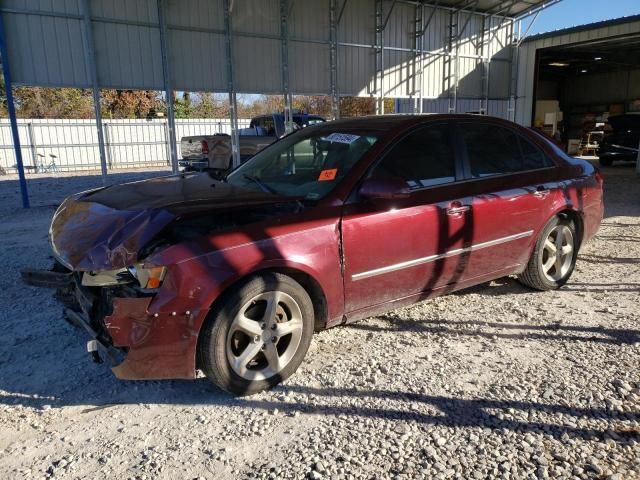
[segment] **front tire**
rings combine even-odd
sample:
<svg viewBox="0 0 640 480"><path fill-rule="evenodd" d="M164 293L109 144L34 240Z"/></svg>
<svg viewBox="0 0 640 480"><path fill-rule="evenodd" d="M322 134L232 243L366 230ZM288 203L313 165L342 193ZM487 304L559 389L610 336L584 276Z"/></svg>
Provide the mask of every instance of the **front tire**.
<svg viewBox="0 0 640 480"><path fill-rule="evenodd" d="M312 301L306 291L290 277L277 273L270 272L255 276L233 289L215 306L203 328L199 344L199 364L208 378L221 388L236 395L249 395L269 388L283 381L295 372L302 362L310 344L314 328L314 313Z"/></svg>
<svg viewBox="0 0 640 480"><path fill-rule="evenodd" d="M557 289L566 284L574 269L577 257L578 239L574 222L566 218L556 217L547 223L536 243L534 251L524 272L518 276L518 280L525 285L537 290L544 291Z"/></svg>

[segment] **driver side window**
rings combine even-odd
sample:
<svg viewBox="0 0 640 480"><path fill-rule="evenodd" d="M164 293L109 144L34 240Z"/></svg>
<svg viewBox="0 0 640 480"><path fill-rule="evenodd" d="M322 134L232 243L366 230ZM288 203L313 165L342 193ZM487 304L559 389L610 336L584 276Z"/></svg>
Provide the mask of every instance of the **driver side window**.
<svg viewBox="0 0 640 480"><path fill-rule="evenodd" d="M405 180L411 189L417 189L454 182L455 178L455 160L449 137L449 128L445 125L437 125L419 128L400 140L385 156L373 171L372 176L377 177L399 177Z"/></svg>

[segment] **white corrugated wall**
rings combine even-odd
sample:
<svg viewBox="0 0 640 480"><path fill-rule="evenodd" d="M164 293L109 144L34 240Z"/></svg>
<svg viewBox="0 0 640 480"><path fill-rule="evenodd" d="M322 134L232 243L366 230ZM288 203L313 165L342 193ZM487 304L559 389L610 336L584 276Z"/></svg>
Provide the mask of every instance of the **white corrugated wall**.
<svg viewBox="0 0 640 480"><path fill-rule="evenodd" d="M348 0L337 28L337 91L339 95L383 95L391 97L445 98L451 93L446 77L450 11L431 7L402 1L384 2L383 19L389 18L383 33L382 71L376 71L376 2L371 0ZM242 93L283 93L283 31L281 7L287 8L289 92L296 94L331 94L330 35L330 0L234 0L231 16L235 91ZM1 0L0 5L5 19L14 84L90 87L82 31L81 0L56 1L38 0ZM157 0L89 0L99 86L106 88L164 89ZM167 44L172 86L175 90L225 92L228 88L223 0L166 0ZM457 24L466 26L459 41L459 97L479 98L485 95L478 46L482 32L483 15L471 12L462 12ZM509 35L512 21L492 16L491 54L497 67L490 69L490 98L505 98L508 94L509 75L505 74L510 57ZM430 22L416 52L416 17L419 13ZM384 77L381 87L375 77ZM339 1L335 3L340 10L344 2Z"/></svg>

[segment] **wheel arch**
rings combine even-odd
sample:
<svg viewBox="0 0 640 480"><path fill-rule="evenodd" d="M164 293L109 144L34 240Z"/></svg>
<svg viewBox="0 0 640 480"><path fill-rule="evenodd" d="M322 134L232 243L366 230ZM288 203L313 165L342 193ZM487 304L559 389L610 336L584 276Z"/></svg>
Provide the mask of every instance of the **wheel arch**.
<svg viewBox="0 0 640 480"><path fill-rule="evenodd" d="M307 293L311 299L314 311L314 331L320 331L326 327L328 320L328 303L324 290L316 278L306 271L290 266L271 266L256 269L227 283L210 305L210 316L218 304L225 301L231 291L256 276L266 273L279 273L288 276L297 282ZM200 368L199 361L200 356L198 352L201 347L201 343L202 333L207 324L214 319L208 317L202 324L198 332L198 336L196 356L196 368Z"/></svg>
<svg viewBox="0 0 640 480"><path fill-rule="evenodd" d="M573 221L576 230L577 242L577 248L579 249L582 243L583 238L584 234L584 220L582 212L579 211L572 208L566 208L566 207L555 213L554 216Z"/></svg>
<svg viewBox="0 0 640 480"><path fill-rule="evenodd" d="M533 255L540 235L548 223L555 218L562 218L572 220L575 224L577 239L577 248L579 249L582 243L582 239L584 234L584 221L582 213L568 205L564 205L563 207L556 210L549 216L534 234L528 248L527 261ZM523 265L526 266L526 261Z"/></svg>

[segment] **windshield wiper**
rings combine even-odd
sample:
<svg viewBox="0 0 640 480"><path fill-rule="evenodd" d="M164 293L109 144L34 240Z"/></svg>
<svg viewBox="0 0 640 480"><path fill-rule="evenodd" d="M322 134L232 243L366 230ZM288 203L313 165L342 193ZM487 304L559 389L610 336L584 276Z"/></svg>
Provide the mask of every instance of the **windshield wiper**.
<svg viewBox="0 0 640 480"><path fill-rule="evenodd" d="M258 178L245 173L244 172L243 177L246 179L253 182L260 187L260 189L266 193L270 193L275 195L279 195L277 191L271 187L267 185Z"/></svg>

